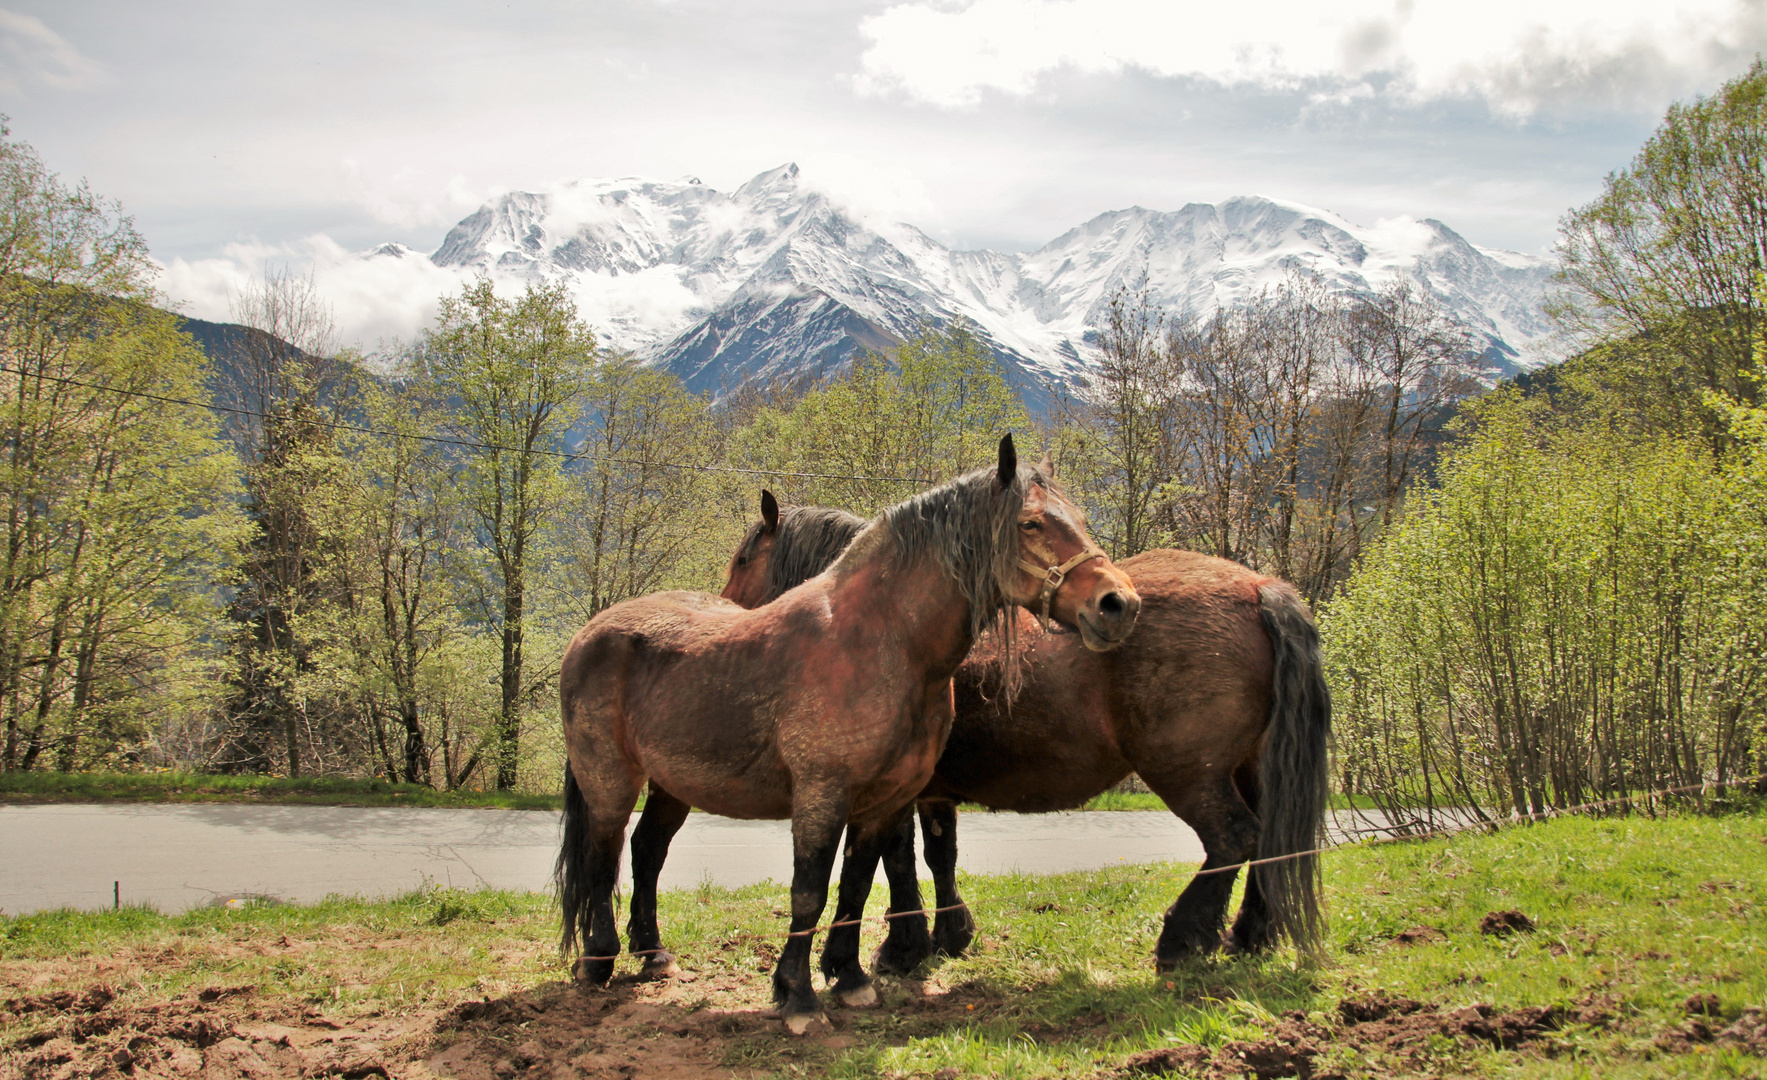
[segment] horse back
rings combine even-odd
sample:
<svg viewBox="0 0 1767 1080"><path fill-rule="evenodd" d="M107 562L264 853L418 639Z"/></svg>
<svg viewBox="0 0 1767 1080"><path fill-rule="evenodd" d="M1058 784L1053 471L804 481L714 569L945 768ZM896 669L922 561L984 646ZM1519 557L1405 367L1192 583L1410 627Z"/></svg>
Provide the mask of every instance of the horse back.
<svg viewBox="0 0 1767 1080"><path fill-rule="evenodd" d="M1156 548L1121 563L1143 597L1142 620L1117 659L1112 677L1123 723L1135 726L1141 738L1248 756L1254 754L1268 715L1274 654L1260 611L1260 589L1277 581L1229 560L1187 551Z"/></svg>

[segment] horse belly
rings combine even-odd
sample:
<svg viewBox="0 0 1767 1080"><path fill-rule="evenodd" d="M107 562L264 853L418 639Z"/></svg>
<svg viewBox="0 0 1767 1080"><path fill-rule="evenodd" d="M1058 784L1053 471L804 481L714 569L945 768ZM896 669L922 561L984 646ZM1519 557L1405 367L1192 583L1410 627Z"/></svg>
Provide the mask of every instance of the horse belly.
<svg viewBox="0 0 1767 1080"><path fill-rule="evenodd" d="M928 796L975 802L996 809L1035 813L1077 807L1123 778L1131 769L1118 744L1110 712L1110 704L1097 673L1089 670L1090 657L1062 657L1061 646L1079 647L1065 638L1045 646L1053 655L1027 670L1025 682L1010 709L979 683L958 677L957 714L945 752L928 787Z"/></svg>
<svg viewBox="0 0 1767 1080"><path fill-rule="evenodd" d="M733 818L774 819L790 817L792 781L775 741L768 694L750 685L753 665L711 662L684 657L673 663L659 663L642 680L634 680L627 704L626 745L636 765L659 787L695 808Z"/></svg>

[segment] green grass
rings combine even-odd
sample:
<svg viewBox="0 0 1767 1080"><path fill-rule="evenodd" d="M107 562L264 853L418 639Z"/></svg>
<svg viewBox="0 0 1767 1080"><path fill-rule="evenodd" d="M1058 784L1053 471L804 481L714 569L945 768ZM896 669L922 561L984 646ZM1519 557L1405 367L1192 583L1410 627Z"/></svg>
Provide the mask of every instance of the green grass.
<svg viewBox="0 0 1767 1080"><path fill-rule="evenodd" d="M1159 796L1146 792L1122 792L1113 790L1105 792L1088 801L1081 809L1092 811L1167 811L1168 807ZM1334 810L1359 809L1378 809L1373 801L1365 796L1333 794L1330 799L1330 808ZM981 807L964 807L981 811Z"/></svg>
<svg viewBox="0 0 1767 1080"><path fill-rule="evenodd" d="M949 1067L968 1077L1100 1076L1137 1051L1180 1043L1216 1044L1257 1035L1290 1009L1330 1021L1339 1000L1377 990L1448 1006L1490 1002L1502 1008L1607 999L1618 1017L1611 1027L1573 1026L1554 1037L1551 1050L1496 1051L1442 1041L1421 1070L1430 1075L1617 1077L1764 1075L1764 1062L1715 1048L1674 1056L1652 1051L1652 1037L1683 1019L1682 1002L1694 993L1716 993L1728 1018L1767 997L1767 816L1754 814L1556 821L1483 835L1345 849L1326 857L1331 939L1323 962L1306 962L1287 952L1260 959L1217 958L1158 976L1149 963L1160 915L1188 877L1188 867L1152 864L1065 875L964 875L962 884L983 932L972 956L940 964L928 978L977 1006L931 1026L910 1017L903 986L886 980L882 1009L840 1014L855 1044L779 1066L767 1044L733 1041L733 1060L845 1078L927 1077ZM161 915L139 908L93 913L58 912L0 920L0 971L65 962L72 987L96 977L89 966L185 950L188 962L151 968L138 979L156 994L224 980L347 1008L392 1010L479 994L514 993L564 977L551 945L557 916L544 896L431 890L384 903L334 899L318 905ZM772 884L733 891L705 885L664 894L661 916L666 941L690 971L739 972L753 984L753 1008L765 1007L765 965L781 935L785 890ZM1517 908L1538 922L1538 932L1506 938L1482 936L1477 928L1485 913ZM1323 1064L1357 1075L1396 1075L1395 1061L1356 1058L1340 1047ZM1447 933L1443 943L1395 947L1393 935L1423 923ZM237 946L280 939L312 943L297 956ZM364 949L368 938L399 938L400 948ZM0 1026L0 1044L21 1031ZM867 956L878 932L867 928Z"/></svg>
<svg viewBox="0 0 1767 1080"><path fill-rule="evenodd" d="M103 802L229 802L369 806L478 807L513 809L559 809L559 796L473 791L444 792L421 785L392 783L377 779L334 777L275 777L256 775L211 775L175 772L127 773L0 772L0 803Z"/></svg>
<svg viewBox="0 0 1767 1080"><path fill-rule="evenodd" d="M293 778L252 775L213 775L174 772L122 773L0 772L0 804L67 802L235 802L367 806L478 807L512 809L561 809L560 796L476 791L445 792L424 786L373 779L337 777ZM1154 794L1107 791L1088 801L1081 809L1089 811L1167 811L1166 803ZM1367 803L1366 799L1337 795L1331 800L1334 810ZM983 813L987 808L965 805L964 810Z"/></svg>
<svg viewBox="0 0 1767 1080"><path fill-rule="evenodd" d="M149 802L160 803L227 802L365 806L478 807L512 809L561 809L560 796L478 791L441 791L422 785L395 783L373 778L323 777L290 778L255 775L218 775L172 772L131 773L0 772L0 804L75 802ZM1089 801L1082 810L1166 811L1165 803L1153 794L1106 792ZM964 807L975 812L986 812L984 807Z"/></svg>
<svg viewBox="0 0 1767 1080"><path fill-rule="evenodd" d="M1159 796L1145 792L1131 792L1107 791L1088 801L1081 809L1089 811L1168 811L1167 805ZM1360 809L1377 809L1373 801L1365 796L1332 794L1329 805L1332 810ZM984 809L979 807L965 809Z"/></svg>

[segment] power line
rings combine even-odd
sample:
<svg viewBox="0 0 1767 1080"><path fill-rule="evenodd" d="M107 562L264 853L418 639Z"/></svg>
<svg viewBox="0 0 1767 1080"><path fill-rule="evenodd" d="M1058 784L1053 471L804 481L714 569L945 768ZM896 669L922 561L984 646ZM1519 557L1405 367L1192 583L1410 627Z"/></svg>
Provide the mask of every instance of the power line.
<svg viewBox="0 0 1767 1080"><path fill-rule="evenodd" d="M280 420L331 429L386 437L407 439L471 449L496 450L513 453L529 453L561 458L567 461L601 462L646 467L767 477L868 481L925 485L929 482L918 478L850 474L834 474L636 459L541 449L523 449L504 445L386 430L339 422L297 417L279 417L263 412L134 390L0 365L0 372L160 403L181 405L265 420Z"/></svg>

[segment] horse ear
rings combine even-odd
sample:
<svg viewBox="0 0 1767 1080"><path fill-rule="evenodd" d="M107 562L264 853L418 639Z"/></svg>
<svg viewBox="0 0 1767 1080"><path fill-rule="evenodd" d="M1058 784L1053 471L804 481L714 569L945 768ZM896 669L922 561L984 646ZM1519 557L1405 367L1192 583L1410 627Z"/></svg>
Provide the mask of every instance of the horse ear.
<svg viewBox="0 0 1767 1080"><path fill-rule="evenodd" d="M1017 454L1010 431L1002 439L999 445L999 453L997 471L997 485L1003 489L1011 486L1017 479Z"/></svg>
<svg viewBox="0 0 1767 1080"><path fill-rule="evenodd" d="M1038 466L1038 470L1049 479L1054 480L1056 477L1056 467L1051 453L1047 449Z"/></svg>
<svg viewBox="0 0 1767 1080"><path fill-rule="evenodd" d="M768 489L763 489L761 495L761 510L766 532L770 534L776 532L779 524L779 507L775 496Z"/></svg>

